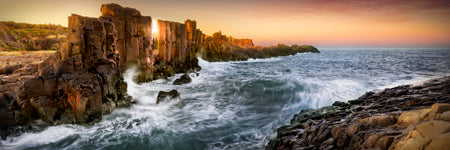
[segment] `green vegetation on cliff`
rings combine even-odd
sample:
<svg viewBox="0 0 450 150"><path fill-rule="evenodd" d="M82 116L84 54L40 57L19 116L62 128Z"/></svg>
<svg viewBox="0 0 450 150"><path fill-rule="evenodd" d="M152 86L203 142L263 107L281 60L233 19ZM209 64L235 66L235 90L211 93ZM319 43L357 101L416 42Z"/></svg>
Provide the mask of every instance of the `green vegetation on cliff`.
<svg viewBox="0 0 450 150"><path fill-rule="evenodd" d="M67 32L67 28L60 25L46 24L35 24L21 23L17 23L10 21L6 22L0 22L0 51L5 51L28 50L55 50L59 49L59 41L64 37Z"/></svg>

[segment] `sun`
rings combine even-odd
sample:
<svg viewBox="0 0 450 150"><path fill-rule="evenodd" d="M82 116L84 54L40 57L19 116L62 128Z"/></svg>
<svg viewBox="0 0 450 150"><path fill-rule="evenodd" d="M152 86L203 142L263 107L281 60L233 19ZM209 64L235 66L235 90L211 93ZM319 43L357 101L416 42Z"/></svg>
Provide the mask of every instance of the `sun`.
<svg viewBox="0 0 450 150"><path fill-rule="evenodd" d="M152 32L153 34L158 33L159 30L158 29L157 20L156 19L152 19Z"/></svg>

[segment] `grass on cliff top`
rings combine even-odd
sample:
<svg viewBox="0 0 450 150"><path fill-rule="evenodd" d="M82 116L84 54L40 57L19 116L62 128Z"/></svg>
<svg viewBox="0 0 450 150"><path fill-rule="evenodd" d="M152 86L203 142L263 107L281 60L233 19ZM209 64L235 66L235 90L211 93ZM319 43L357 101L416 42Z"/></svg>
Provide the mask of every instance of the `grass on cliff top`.
<svg viewBox="0 0 450 150"><path fill-rule="evenodd" d="M38 56L47 56L47 55L55 53L57 51L44 50L41 50L37 51L0 51L0 56L21 56L28 55L32 54Z"/></svg>

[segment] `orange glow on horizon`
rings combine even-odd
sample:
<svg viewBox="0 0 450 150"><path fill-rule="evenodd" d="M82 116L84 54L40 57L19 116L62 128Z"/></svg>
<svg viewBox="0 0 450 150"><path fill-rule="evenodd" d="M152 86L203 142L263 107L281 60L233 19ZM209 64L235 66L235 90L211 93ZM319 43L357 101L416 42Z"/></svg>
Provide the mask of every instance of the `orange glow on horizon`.
<svg viewBox="0 0 450 150"><path fill-rule="evenodd" d="M123 6L137 9L144 15L182 23L188 19L197 20L197 28L207 35L211 35L220 30L225 34L237 38L252 38L255 45L274 45L278 43L293 44L309 44L317 46L383 45L388 46L398 46L443 45L450 46L450 4L445 0L411 0L407 2L400 0L379 1L357 0L304 0L300 1L286 0L271 1L267 0L248 0L244 1L230 0L224 0L210 1L206 0L190 1L177 0L157 1L136 0L132 1L116 0L107 1L73 0L60 1L54 0L44 0L40 1L30 0L16 0L12 1L0 1L0 21L10 21L40 24L52 23L67 26L67 17L74 13L84 16L99 17L101 4L113 2ZM158 33L157 20L152 18L152 34Z"/></svg>

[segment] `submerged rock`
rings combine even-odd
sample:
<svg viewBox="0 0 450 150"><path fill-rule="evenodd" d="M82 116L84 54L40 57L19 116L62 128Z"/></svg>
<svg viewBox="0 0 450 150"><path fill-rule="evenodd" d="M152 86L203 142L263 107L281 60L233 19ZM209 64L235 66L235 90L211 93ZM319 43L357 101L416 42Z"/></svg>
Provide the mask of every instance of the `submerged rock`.
<svg viewBox="0 0 450 150"><path fill-rule="evenodd" d="M180 78L176 79L173 83L174 85L178 85L190 83L192 80L188 74L183 74Z"/></svg>
<svg viewBox="0 0 450 150"><path fill-rule="evenodd" d="M168 92L163 91L159 91L157 98L157 99L156 103L158 104L167 100L172 99L179 98L180 96L180 95L177 90L174 89Z"/></svg>
<svg viewBox="0 0 450 150"><path fill-rule="evenodd" d="M422 84L413 86L411 85L395 87L376 92L368 92L359 98L348 103L342 102L335 102L333 105L313 110L303 110L298 114L294 115L290 125L284 126L278 129L276 139L270 141L266 149L420 149L444 149L450 146L448 139L450 139L450 76L430 80Z"/></svg>

